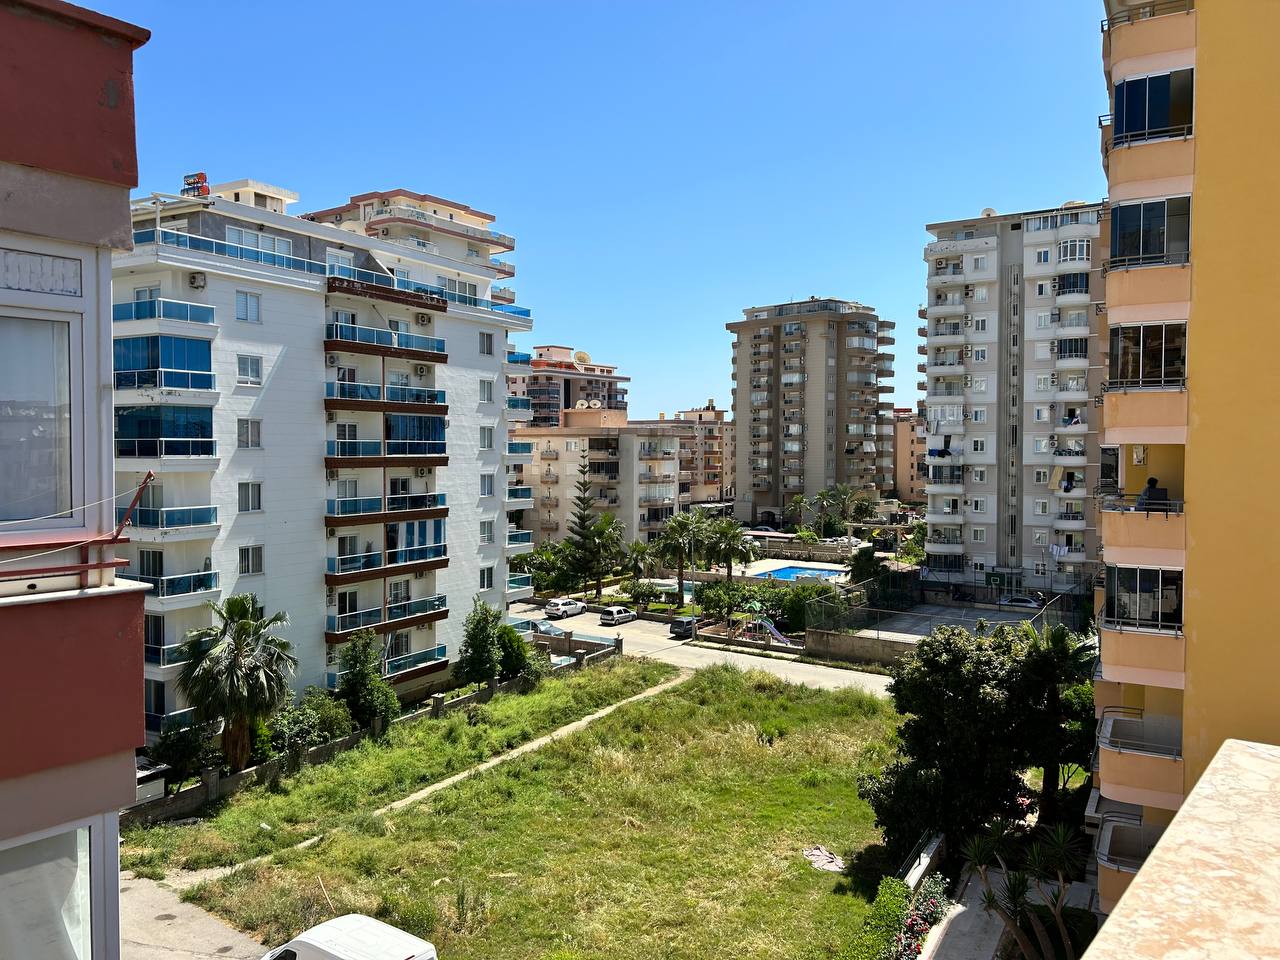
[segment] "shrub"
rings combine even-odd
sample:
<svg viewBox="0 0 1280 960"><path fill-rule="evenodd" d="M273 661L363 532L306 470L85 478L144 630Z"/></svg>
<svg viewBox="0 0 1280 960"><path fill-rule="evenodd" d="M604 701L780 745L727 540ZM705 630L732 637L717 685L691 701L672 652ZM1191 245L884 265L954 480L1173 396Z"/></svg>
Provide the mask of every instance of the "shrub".
<svg viewBox="0 0 1280 960"><path fill-rule="evenodd" d="M911 895L910 887L895 877L883 877L880 882L878 890L861 930L845 954L844 960L877 960L889 956L905 920Z"/></svg>
<svg viewBox="0 0 1280 960"><path fill-rule="evenodd" d="M372 727L376 717L381 723L384 731L388 730L390 723L400 712L399 702L391 686L382 679L383 642L369 629L357 633L343 650L340 659L341 675L336 695L347 705L352 720L361 727Z"/></svg>
<svg viewBox="0 0 1280 960"><path fill-rule="evenodd" d="M796 585L788 589L782 598L782 618L791 630L803 630L806 626L806 611L810 602L816 599L838 595L836 589L828 584L805 583Z"/></svg>
<svg viewBox="0 0 1280 960"><path fill-rule="evenodd" d="M496 637L498 654L498 675L503 680L509 680L521 675L529 668L533 656L530 646L514 627L504 623L497 631Z"/></svg>
<svg viewBox="0 0 1280 960"><path fill-rule="evenodd" d="M288 758L290 769L296 769L307 751L311 748L348 735L354 728L351 712L346 703L317 687L308 687L298 704L289 704L277 712L268 722L273 751Z"/></svg>
<svg viewBox="0 0 1280 960"><path fill-rule="evenodd" d="M345 737L357 729L347 704L322 688L309 685L303 693L301 704L309 707L316 714L317 728L324 738L324 742Z"/></svg>
<svg viewBox="0 0 1280 960"><path fill-rule="evenodd" d="M147 753L155 761L166 764L171 768L165 777L166 792L176 792L184 782L205 767L219 767L224 763L220 753L210 742L210 727L206 724L194 724L187 728L165 730Z"/></svg>
<svg viewBox="0 0 1280 960"><path fill-rule="evenodd" d="M464 635L453 671L454 678L463 683L485 683L499 673L499 631L502 625L502 612L475 597L473 601L473 608L464 621Z"/></svg>

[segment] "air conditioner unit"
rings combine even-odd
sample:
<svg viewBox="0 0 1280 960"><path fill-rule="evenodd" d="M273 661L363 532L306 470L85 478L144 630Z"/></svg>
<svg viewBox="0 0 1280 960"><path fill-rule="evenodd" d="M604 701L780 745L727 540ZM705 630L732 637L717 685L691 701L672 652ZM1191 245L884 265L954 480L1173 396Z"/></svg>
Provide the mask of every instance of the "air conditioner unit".
<svg viewBox="0 0 1280 960"><path fill-rule="evenodd" d="M383 227L381 231L381 235L385 236L389 236L389 228L388 228Z"/></svg>
<svg viewBox="0 0 1280 960"><path fill-rule="evenodd" d="M425 579L425 571L417 571L415 574L415 579Z"/></svg>
<svg viewBox="0 0 1280 960"><path fill-rule="evenodd" d="M973 321L971 317L967 314L963 322L963 328L973 328Z"/></svg>
<svg viewBox="0 0 1280 960"><path fill-rule="evenodd" d="M326 606L336 606L336 598L337 594L335 588L328 588L326 592Z"/></svg>
<svg viewBox="0 0 1280 960"><path fill-rule="evenodd" d="M330 469L326 471L326 481L336 481L339 476L339 471L335 469Z"/></svg>
<svg viewBox="0 0 1280 960"><path fill-rule="evenodd" d="M326 355L326 365L332 367L337 366L339 359L337 355L331 353Z"/></svg>
<svg viewBox="0 0 1280 960"><path fill-rule="evenodd" d="M1056 371L1050 373L1050 383L1056 385L1058 381L1058 377Z"/></svg>
<svg viewBox="0 0 1280 960"><path fill-rule="evenodd" d="M1060 311L1057 307L1050 310L1050 316L1051 322L1058 322L1060 319Z"/></svg>
<svg viewBox="0 0 1280 960"><path fill-rule="evenodd" d="M327 422L333 423L337 421L337 415L335 411L327 411L326 416Z"/></svg>
<svg viewBox="0 0 1280 960"><path fill-rule="evenodd" d="M1055 434L1050 434L1048 438L1050 445L1056 445L1058 440L1057 435Z"/></svg>
<svg viewBox="0 0 1280 960"><path fill-rule="evenodd" d="M962 351L962 355L964 358L968 358L972 356L972 346L966 344Z"/></svg>
<svg viewBox="0 0 1280 960"><path fill-rule="evenodd" d="M430 472L429 468L423 467L419 467L415 469L415 476L419 478L424 478L428 476Z"/></svg>
<svg viewBox="0 0 1280 960"><path fill-rule="evenodd" d="M414 316L415 323L419 325L428 325L431 319L429 314L425 313L416 313Z"/></svg>
<svg viewBox="0 0 1280 960"><path fill-rule="evenodd" d="M205 272L197 271L190 274L188 278L188 284L191 289L198 290L206 289L207 281L207 276Z"/></svg>
<svg viewBox="0 0 1280 960"><path fill-rule="evenodd" d="M1049 350L1051 354L1056 354L1058 351L1058 345L1056 341L1052 341L1049 345Z"/></svg>
<svg viewBox="0 0 1280 960"><path fill-rule="evenodd" d="M326 530L326 536L329 538L335 538L337 535L337 529L329 526Z"/></svg>
<svg viewBox="0 0 1280 960"><path fill-rule="evenodd" d="M972 386L972 376L966 374L963 378L963 383L964 387L968 388Z"/></svg>
<svg viewBox="0 0 1280 960"><path fill-rule="evenodd" d="M935 260L935 267L940 269L944 267L946 263L945 259L941 258Z"/></svg>
<svg viewBox="0 0 1280 960"><path fill-rule="evenodd" d="M423 364L417 364L414 369L415 374L420 377L426 375L428 371L427 365Z"/></svg>

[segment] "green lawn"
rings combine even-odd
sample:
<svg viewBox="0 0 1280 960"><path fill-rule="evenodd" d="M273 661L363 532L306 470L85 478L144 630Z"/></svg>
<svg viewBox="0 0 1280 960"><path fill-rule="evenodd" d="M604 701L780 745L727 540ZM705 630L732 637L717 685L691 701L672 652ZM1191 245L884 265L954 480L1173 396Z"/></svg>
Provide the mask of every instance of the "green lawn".
<svg viewBox="0 0 1280 960"><path fill-rule="evenodd" d="M263 785L230 797L198 824L184 826L163 825L125 830L120 866L156 878L167 868L193 869L230 865L293 845L320 832L367 816L367 812L606 706L640 692L676 674L675 668L658 662L624 659L547 680L532 694L499 696L486 705L437 720L423 719L395 724L384 742L367 741L326 764L309 767L296 776L283 779L277 791Z"/></svg>
<svg viewBox="0 0 1280 960"><path fill-rule="evenodd" d="M482 774L387 817L363 816L308 850L290 850L189 891L188 897L273 946L327 917L351 911L370 913L433 941L448 960L647 960L678 957L750 960L836 957L858 929L879 876L866 849L878 839L869 808L856 797L857 776L880 767L890 755L895 718L888 702L855 690L819 691L788 685L769 674L716 666L653 699L629 705L582 731ZM855 880L811 869L801 850L818 842L860 861Z"/></svg>

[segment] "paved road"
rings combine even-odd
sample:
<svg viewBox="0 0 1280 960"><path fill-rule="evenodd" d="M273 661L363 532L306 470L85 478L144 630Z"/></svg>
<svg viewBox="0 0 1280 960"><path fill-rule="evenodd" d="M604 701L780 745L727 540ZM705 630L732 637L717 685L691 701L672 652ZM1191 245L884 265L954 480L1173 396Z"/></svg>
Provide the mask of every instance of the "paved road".
<svg viewBox="0 0 1280 960"><path fill-rule="evenodd" d="M744 669L759 669L773 673L787 681L825 689L856 687L884 696L890 678L886 676L709 648L678 641L669 635L667 624L641 620L633 621L618 627L601 627L598 614L587 613L555 621L557 626L591 635L611 637L621 632L624 642L624 653L635 656L645 656L684 668L695 669L719 663L732 663ZM541 608L532 605L514 604L509 611L514 617L541 617Z"/></svg>
<svg viewBox="0 0 1280 960"><path fill-rule="evenodd" d="M121 953L123 960L258 960L268 949L196 906L182 901L174 890L156 882L123 874L120 881Z"/></svg>

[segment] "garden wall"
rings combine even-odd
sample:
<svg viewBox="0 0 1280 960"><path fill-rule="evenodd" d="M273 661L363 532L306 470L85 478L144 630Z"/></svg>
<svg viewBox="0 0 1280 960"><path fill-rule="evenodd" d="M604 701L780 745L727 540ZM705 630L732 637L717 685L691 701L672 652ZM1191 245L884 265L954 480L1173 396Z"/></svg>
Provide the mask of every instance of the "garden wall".
<svg viewBox="0 0 1280 960"><path fill-rule="evenodd" d="M233 774L222 777L217 769L207 769L201 772L201 782L169 796L159 797L133 805L120 812L120 827L144 825L195 815L206 805L256 785L269 783L289 772L285 759L275 758ZM487 686L468 694L448 699L441 692L432 696L426 708L399 716L391 722L399 724L427 717L438 717L473 704L485 703L498 694L523 693L529 688L523 679L499 682L495 678ZM555 655L575 656L574 662L552 667L552 673L577 670L603 662L621 653L621 644L610 646L590 639L575 643L565 642L566 651ZM338 754L354 748L376 731L362 729L342 738L311 748L302 759L303 766L327 762ZM545 640L566 638L536 638Z"/></svg>
<svg viewBox="0 0 1280 960"><path fill-rule="evenodd" d="M859 633L848 633L810 628L806 630L805 651L809 656L854 662L870 662L891 666L905 655L915 651L915 641L892 639Z"/></svg>

